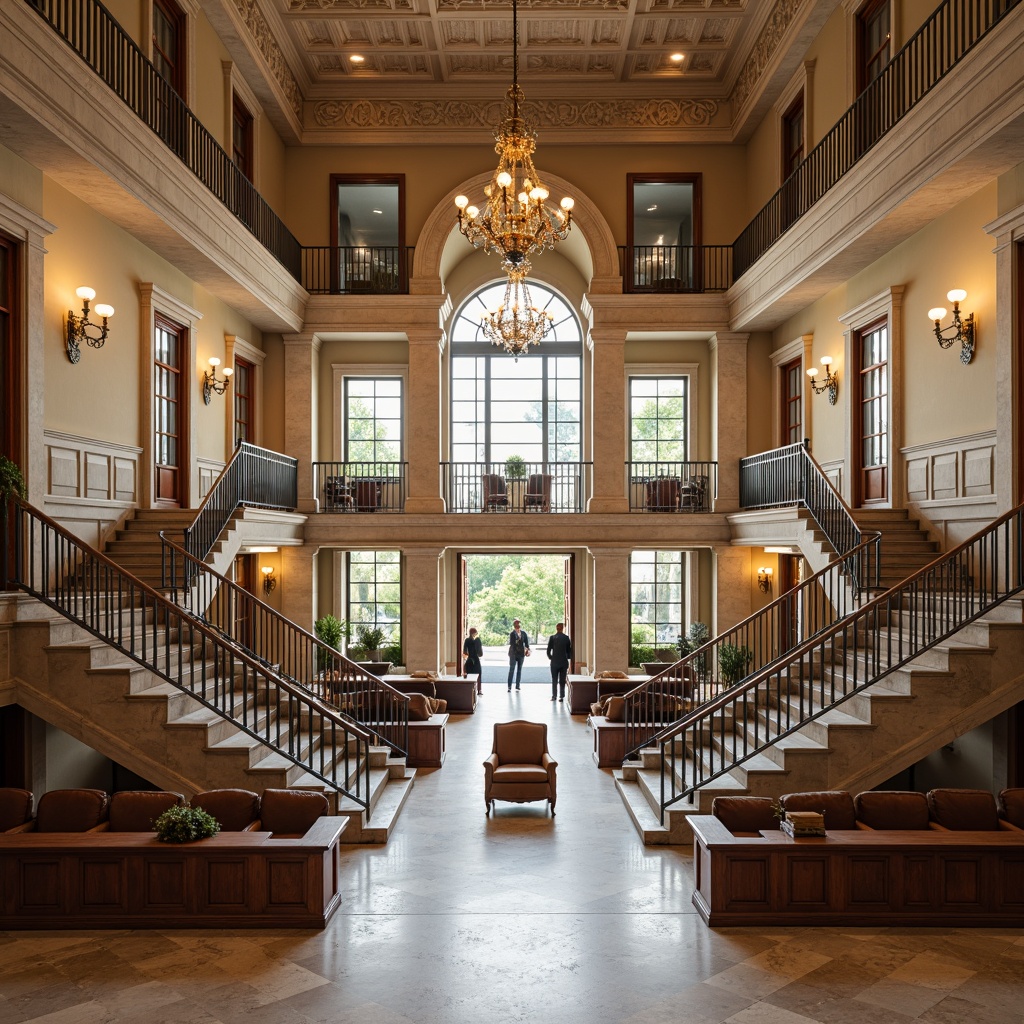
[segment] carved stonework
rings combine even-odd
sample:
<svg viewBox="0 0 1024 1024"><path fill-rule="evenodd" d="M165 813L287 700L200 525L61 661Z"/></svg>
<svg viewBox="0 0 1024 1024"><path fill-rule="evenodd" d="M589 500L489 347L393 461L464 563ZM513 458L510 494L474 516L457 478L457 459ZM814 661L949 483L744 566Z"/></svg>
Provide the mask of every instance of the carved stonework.
<svg viewBox="0 0 1024 1024"><path fill-rule="evenodd" d="M302 95L297 81L291 71L268 23L256 0L233 0L235 7L242 18L252 38L290 104L295 115L301 119L302 113Z"/></svg>
<svg viewBox="0 0 1024 1024"><path fill-rule="evenodd" d="M412 0L289 0L288 11L293 13L312 10L351 11L379 11L414 12L414 5Z"/></svg>
<svg viewBox="0 0 1024 1024"><path fill-rule="evenodd" d="M582 102L554 101L526 102L525 115L531 124L539 128L657 128L700 127L709 126L720 105L714 100L594 100ZM461 101L328 101L317 103L314 108L314 118L319 127L350 129L391 128L491 128L499 123L504 113L504 102L498 101L483 105Z"/></svg>
<svg viewBox="0 0 1024 1024"><path fill-rule="evenodd" d="M790 25L807 0L778 0L773 5L769 19L762 29L738 78L732 96L734 112L740 110L778 47Z"/></svg>
<svg viewBox="0 0 1024 1024"><path fill-rule="evenodd" d="M629 9L629 0L523 0L516 5L523 10L543 11L550 10L581 10L606 12L625 11ZM437 5L438 12L457 10L511 10L511 0L438 0Z"/></svg>

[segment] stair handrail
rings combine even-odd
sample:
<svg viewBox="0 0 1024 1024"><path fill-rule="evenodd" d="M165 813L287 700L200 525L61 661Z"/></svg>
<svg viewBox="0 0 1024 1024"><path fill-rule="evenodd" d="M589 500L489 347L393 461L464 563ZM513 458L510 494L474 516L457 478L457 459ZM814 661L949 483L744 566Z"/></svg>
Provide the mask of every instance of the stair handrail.
<svg viewBox="0 0 1024 1024"><path fill-rule="evenodd" d="M378 677L365 670L236 583L205 564L161 531L161 584L173 602L280 677L312 694L346 717L355 720L382 744L388 746L399 756L408 756L409 696L397 690ZM237 626L241 621L251 636L239 636ZM257 637L267 644L253 642Z"/></svg>
<svg viewBox="0 0 1024 1024"><path fill-rule="evenodd" d="M852 510L810 452L808 442L804 441L742 458L740 462L740 506L745 509L797 505L804 505L825 536L837 555L844 555L860 545L863 537ZM851 573L857 566L850 565Z"/></svg>
<svg viewBox="0 0 1024 1024"><path fill-rule="evenodd" d="M298 507L297 459L244 441L239 440L229 460L208 492L191 525L185 528L183 547L200 562L208 556L222 531L240 505L292 511Z"/></svg>
<svg viewBox="0 0 1024 1024"><path fill-rule="evenodd" d="M861 606L867 588L879 587L881 534L873 533L844 555L720 635L692 651L672 665L624 695L625 761L635 756L679 720L716 697L722 684L720 656L723 647L730 646L750 653L742 678L755 674L787 654L783 646L795 628L798 637L793 646L819 633ZM851 563L857 565L858 572L850 572ZM858 585L858 580L868 580L865 586Z"/></svg>
<svg viewBox="0 0 1024 1024"><path fill-rule="evenodd" d="M1024 504L1020 505L889 590L873 598L850 615L795 648L785 657L683 717L659 739L661 762L660 816L685 797L692 801L696 790L729 772L772 745L886 677L1024 589ZM733 721L753 722L753 738L745 730L741 739L733 729L727 761L726 711L731 708ZM692 765L691 779L679 786L677 771L680 745L684 761ZM710 746L708 765L700 754L703 736L717 737L723 750ZM817 708L808 700L807 683L816 685ZM837 660L845 667L840 678L832 667ZM798 694L796 708L786 697ZM886 627L884 643L880 641L881 628Z"/></svg>
<svg viewBox="0 0 1024 1024"><path fill-rule="evenodd" d="M306 690L278 676L159 593L22 499L13 496L4 519L4 552L13 529L14 558L4 558L4 586L16 586L153 673L358 806L370 814L369 732ZM309 740L302 744L302 730L309 731ZM194 652L186 667L184 652Z"/></svg>

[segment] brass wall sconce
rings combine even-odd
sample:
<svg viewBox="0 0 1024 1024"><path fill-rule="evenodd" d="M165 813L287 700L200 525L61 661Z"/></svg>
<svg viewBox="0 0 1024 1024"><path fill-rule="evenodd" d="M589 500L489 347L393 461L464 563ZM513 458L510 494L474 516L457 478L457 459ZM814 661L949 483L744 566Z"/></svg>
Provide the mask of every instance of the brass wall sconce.
<svg viewBox="0 0 1024 1024"><path fill-rule="evenodd" d="M230 378L233 373L233 368L225 366L223 380L217 377L217 368L222 360L216 357L210 357L209 362L211 369L205 371L203 383L203 396L204 404L209 405L214 392L220 395L224 394L230 382Z"/></svg>
<svg viewBox="0 0 1024 1024"><path fill-rule="evenodd" d="M76 289L76 295L83 301L82 316L76 315L72 309L67 312L66 351L71 364L76 364L80 361L81 350L80 346L85 343L95 348L103 347L108 334L108 319L114 315L114 307L104 303L98 303L95 308L96 314L102 318L102 324L94 324L89 320L90 302L96 297L94 289L84 286Z"/></svg>
<svg viewBox="0 0 1024 1024"><path fill-rule="evenodd" d="M973 313L968 314L966 318L961 317L959 304L966 299L966 292L962 289L952 289L947 294L947 298L952 304L952 324L945 328L941 328L941 320L948 314L945 307L936 307L929 310L928 317L933 321L935 335L941 348L946 349L959 342L961 345L960 360L965 365L969 364L973 356L975 340L975 326Z"/></svg>
<svg viewBox="0 0 1024 1024"><path fill-rule="evenodd" d="M809 368L806 372L810 380L810 385L814 394L820 394L827 391L829 404L834 406L837 400L838 392L838 376L831 371L832 358L828 356L822 356L820 360L821 365L825 372L825 379L819 383L817 379L819 371L816 367Z"/></svg>
<svg viewBox="0 0 1024 1024"><path fill-rule="evenodd" d="M277 585L277 579L274 573L273 567L269 566L262 566L261 571L263 578L263 590L265 595L268 596L273 592Z"/></svg>
<svg viewBox="0 0 1024 1024"><path fill-rule="evenodd" d="M773 569L770 567L760 567L758 570L758 576L757 580L760 591L767 594L772 592L772 585Z"/></svg>

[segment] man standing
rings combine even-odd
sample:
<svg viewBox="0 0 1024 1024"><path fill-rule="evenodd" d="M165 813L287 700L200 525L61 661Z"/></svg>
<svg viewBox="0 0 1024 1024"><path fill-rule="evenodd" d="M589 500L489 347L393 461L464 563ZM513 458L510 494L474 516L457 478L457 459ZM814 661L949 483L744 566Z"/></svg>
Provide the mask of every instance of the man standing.
<svg viewBox="0 0 1024 1024"><path fill-rule="evenodd" d="M513 623L513 629L509 635L509 646L508 650L509 658L508 689L510 693L514 674L516 690L520 690L521 676L524 657L530 655L530 645L527 633L520 628L520 620L516 619Z"/></svg>
<svg viewBox="0 0 1024 1024"><path fill-rule="evenodd" d="M555 701L557 697L560 702L564 701L567 677L572 655L572 647L571 640L564 630L564 623L556 623L556 633L549 636L547 644L547 655L550 661L550 666L552 685L552 692L551 701Z"/></svg>

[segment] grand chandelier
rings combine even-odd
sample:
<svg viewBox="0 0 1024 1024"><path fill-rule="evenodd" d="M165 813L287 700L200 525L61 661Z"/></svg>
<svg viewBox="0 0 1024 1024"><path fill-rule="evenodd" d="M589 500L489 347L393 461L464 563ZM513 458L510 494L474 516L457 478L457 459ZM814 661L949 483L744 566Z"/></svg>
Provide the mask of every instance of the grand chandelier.
<svg viewBox="0 0 1024 1024"><path fill-rule="evenodd" d="M574 200L569 197L562 198L559 209L546 205L549 194L533 165L532 156L536 147L536 132L519 113L524 94L518 85L517 6L513 0L513 80L507 94L506 114L495 133L495 151L499 156L499 163L490 183L484 190L486 202L482 212L463 195L456 196L459 229L474 246L501 255L503 269L510 273L518 270L529 271L528 254L540 252L566 237L570 229Z"/></svg>
<svg viewBox="0 0 1024 1024"><path fill-rule="evenodd" d="M502 303L494 310L484 313L481 318L481 328L484 335L491 343L504 349L518 360L519 355L527 353L530 346L539 344L552 328L554 318L551 313L539 309L533 304L526 282L525 271L518 270L509 272Z"/></svg>

